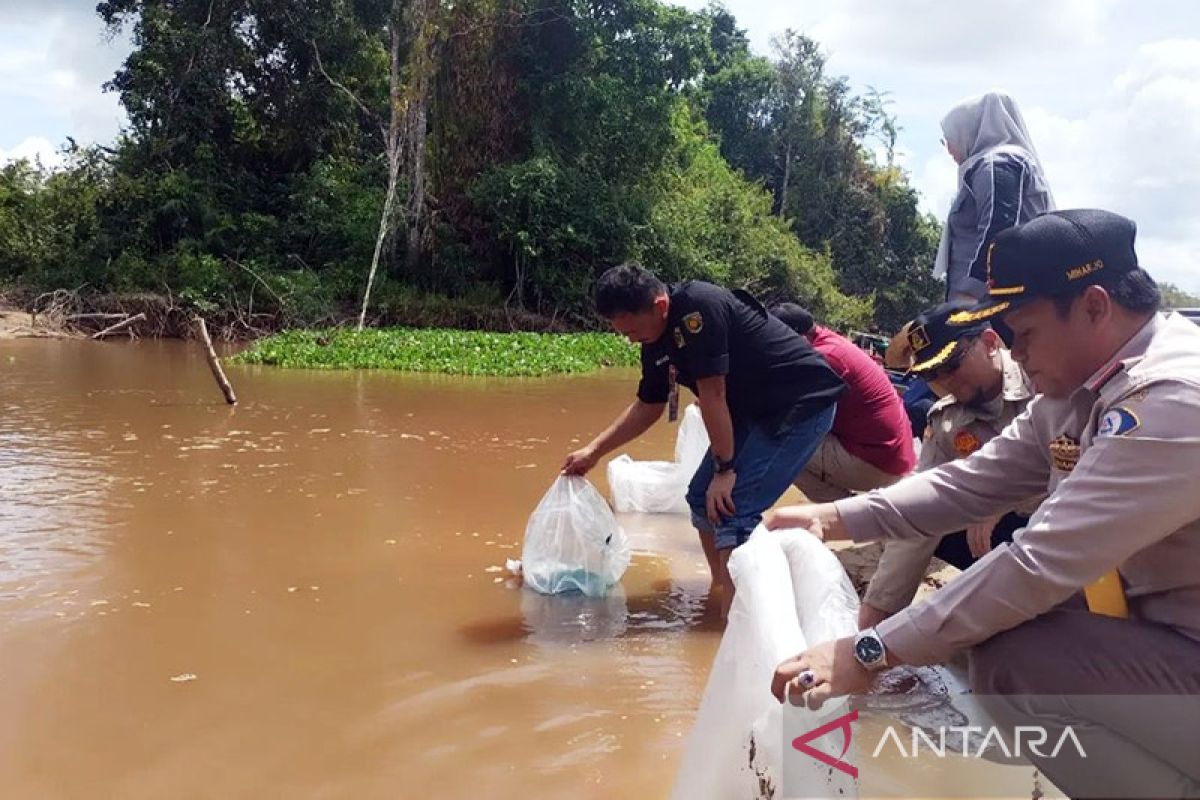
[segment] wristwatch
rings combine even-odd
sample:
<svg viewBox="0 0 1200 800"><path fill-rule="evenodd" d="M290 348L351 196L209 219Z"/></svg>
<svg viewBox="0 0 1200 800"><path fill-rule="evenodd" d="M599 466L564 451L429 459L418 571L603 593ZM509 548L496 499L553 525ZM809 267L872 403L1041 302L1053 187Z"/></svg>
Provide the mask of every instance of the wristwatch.
<svg viewBox="0 0 1200 800"><path fill-rule="evenodd" d="M734 461L732 458L728 460L723 460L714 454L713 456L714 468L714 473L719 474L731 471L734 469Z"/></svg>
<svg viewBox="0 0 1200 800"><path fill-rule="evenodd" d="M874 628L870 628L857 634L854 641L854 655L857 661L867 670L871 672L878 671L888 666L885 647L883 641Z"/></svg>

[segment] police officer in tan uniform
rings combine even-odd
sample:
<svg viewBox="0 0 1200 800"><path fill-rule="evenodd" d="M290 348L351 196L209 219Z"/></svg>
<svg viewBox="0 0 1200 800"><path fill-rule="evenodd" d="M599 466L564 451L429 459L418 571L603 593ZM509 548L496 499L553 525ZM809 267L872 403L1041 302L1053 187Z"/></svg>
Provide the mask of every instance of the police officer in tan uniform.
<svg viewBox="0 0 1200 800"><path fill-rule="evenodd" d="M961 304L945 303L924 312L906 327L908 348L913 362L909 371L930 383L941 397L931 408L917 470L927 470L969 455L995 436L1024 411L1034 393L1028 380L986 320L964 325L950 325L949 318L966 307ZM1011 540L1013 532L1025 526L1041 499L1040 495L1017 505L1014 509L940 538L925 537L887 541L879 566L869 585L859 615L860 627L869 628L910 604L933 556L964 570L997 545Z"/></svg>
<svg viewBox="0 0 1200 800"><path fill-rule="evenodd" d="M988 250L989 293L975 309L955 319L966 323L1001 316L1014 332L1013 356L1041 393L1011 425L972 455L905 479L891 487L832 504L782 509L768 523L772 528L804 526L822 538L903 539L937 536L992 515L1043 491L1049 495L1011 544L998 547L928 599L853 637L818 645L780 665L771 686L777 697L799 692L812 707L828 697L865 691L874 672L891 665L941 663L963 648L970 651L972 685L997 718L1010 725L1070 726L1087 756L1068 746L1052 757L1026 753L1067 795L1095 797L1200 797L1200 521L1200 328L1180 316L1159 314L1159 289L1136 262L1134 223L1108 211L1074 210L1048 213L998 235ZM1121 708L1118 695L1138 700Z"/></svg>

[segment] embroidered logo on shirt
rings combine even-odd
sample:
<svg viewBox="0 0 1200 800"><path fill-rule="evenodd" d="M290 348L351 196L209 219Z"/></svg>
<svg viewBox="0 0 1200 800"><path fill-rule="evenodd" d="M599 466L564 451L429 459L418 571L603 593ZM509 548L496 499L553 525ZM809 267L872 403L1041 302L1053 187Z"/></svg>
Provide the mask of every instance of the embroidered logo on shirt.
<svg viewBox="0 0 1200 800"><path fill-rule="evenodd" d="M954 448L961 458L969 455L979 449L982 443L978 437L969 431L965 430L959 430L954 437Z"/></svg>
<svg viewBox="0 0 1200 800"><path fill-rule="evenodd" d="M700 312L696 311L683 316L682 321L687 331L692 334L697 334L703 329L703 320Z"/></svg>
<svg viewBox="0 0 1200 800"><path fill-rule="evenodd" d="M677 326L673 331L674 340L677 348L681 349L685 347L686 343L682 332Z"/></svg>
<svg viewBox="0 0 1200 800"><path fill-rule="evenodd" d="M1070 472L1078 462L1081 453L1078 441L1064 433L1051 442L1048 449L1055 469L1065 472Z"/></svg>
<svg viewBox="0 0 1200 800"><path fill-rule="evenodd" d="M1097 436L1125 436L1140 427L1141 423L1137 415L1128 409L1121 407L1116 407L1105 414L1098 425Z"/></svg>

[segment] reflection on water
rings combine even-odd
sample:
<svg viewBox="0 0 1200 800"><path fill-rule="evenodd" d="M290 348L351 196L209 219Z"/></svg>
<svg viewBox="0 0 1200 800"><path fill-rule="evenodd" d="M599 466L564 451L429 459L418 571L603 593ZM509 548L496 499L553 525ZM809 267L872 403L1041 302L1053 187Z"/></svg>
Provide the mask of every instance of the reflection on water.
<svg viewBox="0 0 1200 800"><path fill-rule="evenodd" d="M522 589L503 569L518 554L527 516L548 487L563 456L606 423L635 390L631 373L538 380L487 380L387 374L228 369L241 403L226 408L200 355L183 343L0 342L0 776L6 796L23 797L656 797L666 793L719 636L703 557L684 518L627 515L621 519L636 553L621 590L606 598L544 597ZM675 430L663 424L629 451L638 458L671 457Z"/></svg>

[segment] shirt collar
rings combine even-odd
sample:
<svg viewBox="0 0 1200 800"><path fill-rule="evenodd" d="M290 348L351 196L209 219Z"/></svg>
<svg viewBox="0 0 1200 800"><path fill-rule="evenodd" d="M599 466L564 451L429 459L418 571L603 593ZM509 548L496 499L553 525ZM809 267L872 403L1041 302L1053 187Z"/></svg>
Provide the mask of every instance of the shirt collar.
<svg viewBox="0 0 1200 800"><path fill-rule="evenodd" d="M1018 402L1028 400L1034 395L1034 391L1020 366L1012 357L1010 352L1005 348L1001 348L999 352L1002 360L1003 378L1002 396L1005 401Z"/></svg>
<svg viewBox="0 0 1200 800"><path fill-rule="evenodd" d="M1090 376L1084 383L1083 388L1094 394L1099 392L1102 387L1133 360L1144 355L1156 333L1160 330L1163 319L1161 315L1156 313L1114 354L1112 358Z"/></svg>

